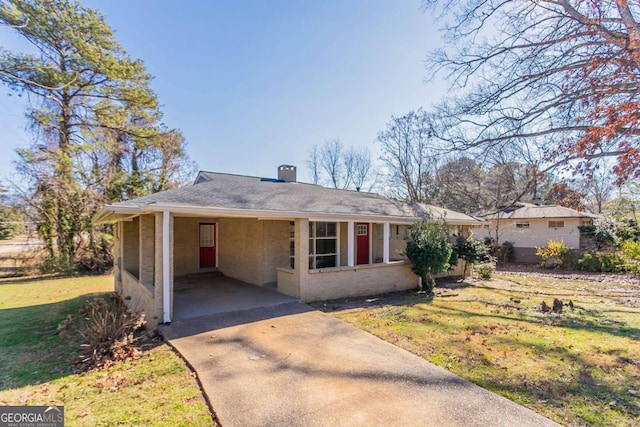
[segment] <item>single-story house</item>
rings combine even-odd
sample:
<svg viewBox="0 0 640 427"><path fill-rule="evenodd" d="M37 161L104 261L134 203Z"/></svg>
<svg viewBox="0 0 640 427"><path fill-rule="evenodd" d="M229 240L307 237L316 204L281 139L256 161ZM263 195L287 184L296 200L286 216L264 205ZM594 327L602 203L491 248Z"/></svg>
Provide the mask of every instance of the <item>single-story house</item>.
<svg viewBox="0 0 640 427"><path fill-rule="evenodd" d="M523 263L540 263L540 258L535 254L536 248L546 246L550 240L560 240L572 248L579 249L583 239L578 227L592 224L596 215L556 205L543 205L531 203L518 202L512 205L501 208L499 211L477 216L488 221L488 224L474 226L473 234L477 238L482 239L488 237L500 244L506 241L513 243L514 249L515 261Z"/></svg>
<svg viewBox="0 0 640 427"><path fill-rule="evenodd" d="M390 199L373 193L332 189L296 181L296 167L282 164L278 169L278 179L207 172L200 172L192 185L106 206L98 215L96 223L113 223L115 289L146 313L149 326L171 322L173 315L173 287L175 278L200 273L217 271L229 277L258 286L272 286L280 292L307 302L373 294L415 288L419 285L403 253L408 226L423 217L442 218L459 233L464 233L479 220L461 213L416 203L412 204ZM446 274L461 276L463 271L459 267Z"/></svg>

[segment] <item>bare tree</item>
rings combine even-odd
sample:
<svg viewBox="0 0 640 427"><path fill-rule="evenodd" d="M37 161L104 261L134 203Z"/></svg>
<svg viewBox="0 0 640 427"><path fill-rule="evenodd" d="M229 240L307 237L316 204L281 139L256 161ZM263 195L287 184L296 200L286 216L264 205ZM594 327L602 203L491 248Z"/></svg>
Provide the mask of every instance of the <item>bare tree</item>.
<svg viewBox="0 0 640 427"><path fill-rule="evenodd" d="M350 148L351 167L352 171L350 174L352 177L352 181L354 186L357 191L360 191L367 185L366 191L371 191L377 182L377 175L372 175L373 171L373 164L370 151L366 147L354 148Z"/></svg>
<svg viewBox="0 0 640 427"><path fill-rule="evenodd" d="M467 157L462 157L449 161L438 168L435 177L435 188L437 192L432 203L454 210L471 214L476 213L486 207L486 191L484 191L483 184L485 180L486 174L475 160Z"/></svg>
<svg viewBox="0 0 640 427"><path fill-rule="evenodd" d="M338 138L335 138L330 140L326 140L324 144L320 149L320 164L324 172L328 175L331 185L335 188L346 188L348 185L347 179L344 175L343 151L344 149L342 144ZM343 182L347 182L343 187Z"/></svg>
<svg viewBox="0 0 640 427"><path fill-rule="evenodd" d="M311 174L312 183L316 185L319 184L320 176L320 151L318 145L314 144L309 154L309 158L306 162Z"/></svg>
<svg viewBox="0 0 640 427"><path fill-rule="evenodd" d="M307 162L314 184L319 184L323 183L334 188L345 189L353 189L359 191L365 188L371 192L377 181L377 176L373 170L373 164L370 151L365 147L353 147L345 148L338 138L327 140L322 146L314 145L311 150Z"/></svg>
<svg viewBox="0 0 640 427"><path fill-rule="evenodd" d="M640 6L626 0L508 0L498 1L476 0L424 0L425 8L441 7L442 21L448 23L445 29L446 47L433 53L429 58L429 75L436 75L441 71L445 72L458 94L439 108L448 127L439 135L457 148L500 149L519 139L543 148L546 160L545 169L569 165L588 171L596 158L608 157L616 159L614 171L620 183L640 176Z"/></svg>
<svg viewBox="0 0 640 427"><path fill-rule="evenodd" d="M591 173L580 176L575 181L578 190L586 196L584 201L590 211L600 214L603 212L603 206L611 197L615 189L615 177L612 172L610 167L605 162L599 161L591 172Z"/></svg>
<svg viewBox="0 0 640 427"><path fill-rule="evenodd" d="M387 168L387 190L390 195L414 201L428 201L430 198L428 193L429 189L428 183L435 173L442 152L437 145L438 141L434 136L432 116L421 109L411 112L401 117L392 117L385 130L379 133L377 139L381 144L381 159Z"/></svg>

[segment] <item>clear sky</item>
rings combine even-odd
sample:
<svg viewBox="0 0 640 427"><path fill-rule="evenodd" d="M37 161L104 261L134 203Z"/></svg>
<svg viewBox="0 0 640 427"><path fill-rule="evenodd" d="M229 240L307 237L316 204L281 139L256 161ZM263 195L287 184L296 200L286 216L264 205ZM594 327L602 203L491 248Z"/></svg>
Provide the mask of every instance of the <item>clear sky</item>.
<svg viewBox="0 0 640 427"><path fill-rule="evenodd" d="M299 180L309 180L305 162L312 146L337 137L346 145L368 146L376 158L380 150L374 139L392 117L435 102L444 94L441 85L425 84L425 60L427 52L442 43L433 17L422 11L420 0L243 0L189 1L161 0L83 0L83 4L100 10L116 33L116 38L132 57L142 59L155 79L152 85L164 107L165 124L182 131L188 143L188 154L204 170L274 177L279 164L297 165ZM11 175L15 149L28 143L30 136L25 131L25 97L10 96L7 87L0 87L0 176ZM20 48L20 42L5 28L0 30L0 45L10 49Z"/></svg>

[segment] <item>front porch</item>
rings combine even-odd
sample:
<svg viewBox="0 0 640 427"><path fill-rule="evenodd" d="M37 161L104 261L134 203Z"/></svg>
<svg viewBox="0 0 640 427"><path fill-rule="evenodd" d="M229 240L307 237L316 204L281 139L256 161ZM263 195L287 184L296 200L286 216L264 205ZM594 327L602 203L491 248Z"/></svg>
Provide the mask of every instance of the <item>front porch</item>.
<svg viewBox="0 0 640 427"><path fill-rule="evenodd" d="M116 290L131 301L131 308L147 312L148 327L154 328L160 323L169 323L176 318L194 317L212 313L252 308L252 299L263 298L276 302L295 298L305 302L368 295L417 288L418 282L402 252L409 222L398 223L326 218L234 217L228 216L180 215L166 211L136 216L117 223L114 230L117 243L114 247ZM457 268L444 275L462 276L461 268ZM223 273L220 279L200 274L213 272ZM252 286L265 288L258 294L246 287Z"/></svg>

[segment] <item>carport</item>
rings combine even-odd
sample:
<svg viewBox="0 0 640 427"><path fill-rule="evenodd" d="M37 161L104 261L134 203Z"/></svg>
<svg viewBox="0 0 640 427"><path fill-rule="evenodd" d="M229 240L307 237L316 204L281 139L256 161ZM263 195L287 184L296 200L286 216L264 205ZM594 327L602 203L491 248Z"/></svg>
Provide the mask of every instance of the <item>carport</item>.
<svg viewBox="0 0 640 427"><path fill-rule="evenodd" d="M173 312L175 321L215 314L256 309L297 301L297 299L280 293L270 287L260 287L227 277L219 273L207 273L175 278L174 284Z"/></svg>

